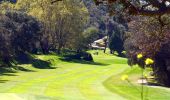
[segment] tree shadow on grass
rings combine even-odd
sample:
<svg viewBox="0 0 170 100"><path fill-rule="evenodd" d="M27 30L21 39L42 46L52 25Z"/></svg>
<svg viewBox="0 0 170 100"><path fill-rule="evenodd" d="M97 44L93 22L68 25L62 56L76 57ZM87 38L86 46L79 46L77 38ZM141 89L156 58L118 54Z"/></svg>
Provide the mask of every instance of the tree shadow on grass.
<svg viewBox="0 0 170 100"><path fill-rule="evenodd" d="M13 76L18 76L14 73L17 73L17 71L32 72L36 72L35 71L28 69L25 68L20 66L14 66L10 67L0 67L0 75Z"/></svg>
<svg viewBox="0 0 170 100"><path fill-rule="evenodd" d="M148 82L148 83L144 85L153 86L163 86L157 83L152 82Z"/></svg>
<svg viewBox="0 0 170 100"><path fill-rule="evenodd" d="M0 74L0 75L5 76L18 76L18 75L10 73L2 73L4 74Z"/></svg>
<svg viewBox="0 0 170 100"><path fill-rule="evenodd" d="M10 80L1 80L0 78L0 83L5 83Z"/></svg>
<svg viewBox="0 0 170 100"><path fill-rule="evenodd" d="M17 72L11 69L13 68L0 67L0 83L4 83L10 80L5 80L1 79L1 76L17 76L16 73Z"/></svg>
<svg viewBox="0 0 170 100"><path fill-rule="evenodd" d="M0 67L0 74L7 73L16 73L16 71L15 71L10 67Z"/></svg>
<svg viewBox="0 0 170 100"><path fill-rule="evenodd" d="M108 66L109 64L102 63L90 61L80 60L72 59L68 59L70 60L63 58L58 58L62 61L67 62L74 63L87 64L93 65L104 66Z"/></svg>
<svg viewBox="0 0 170 100"><path fill-rule="evenodd" d="M18 76L17 75L16 73L19 71L30 72L35 72L34 70L30 70L30 69L20 65L21 64L31 64L33 67L41 69L54 69L57 67L52 67L50 61L45 61L38 59L34 59L36 58L29 55L27 56L28 55L25 55L21 56L17 59L16 60L17 64L16 62L14 66L10 66L9 68L9 66L5 66L1 65L0 68L0 76L12 76L10 77L14 76ZM9 80L1 80L0 78L0 83L4 83L8 81Z"/></svg>
<svg viewBox="0 0 170 100"><path fill-rule="evenodd" d="M154 78L149 78L146 80L149 80L145 83L140 83L147 86L151 86L158 87L156 86L162 87L166 87L154 81L156 79Z"/></svg>
<svg viewBox="0 0 170 100"><path fill-rule="evenodd" d="M19 76L15 73L17 73L17 71L32 72L35 72L32 70L30 70L20 66L4 67L1 66L0 69L0 77L1 79L1 76ZM2 80L0 79L0 84L1 83L5 83L6 82L10 80Z"/></svg>
<svg viewBox="0 0 170 100"><path fill-rule="evenodd" d="M153 86L163 86L164 88L164 86L154 81L156 79L154 78L148 78L149 82L148 80L147 84L144 85Z"/></svg>
<svg viewBox="0 0 170 100"><path fill-rule="evenodd" d="M16 58L18 64L31 64L34 68L43 69L54 69L57 67L52 67L51 63L49 61L45 61L40 59L38 59L34 56L26 53L20 53ZM27 69L20 68L18 69L25 71L29 71Z"/></svg>
<svg viewBox="0 0 170 100"><path fill-rule="evenodd" d="M19 66L13 66L14 69L19 71L30 72L34 72L36 71L32 70Z"/></svg>

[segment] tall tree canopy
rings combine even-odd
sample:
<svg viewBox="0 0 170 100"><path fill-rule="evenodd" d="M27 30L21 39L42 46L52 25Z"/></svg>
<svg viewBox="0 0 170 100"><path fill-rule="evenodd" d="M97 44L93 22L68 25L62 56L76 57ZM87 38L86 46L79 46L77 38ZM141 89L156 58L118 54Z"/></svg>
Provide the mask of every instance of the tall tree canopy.
<svg viewBox="0 0 170 100"><path fill-rule="evenodd" d="M121 9L124 12L128 12L129 14L138 15L154 16L157 15L169 14L170 12L170 0L94 0L96 3L98 5L102 3L103 3L109 6L110 12L113 13L114 13L115 9L112 8L114 8L113 5L115 4L119 5L118 4L122 6Z"/></svg>
<svg viewBox="0 0 170 100"><path fill-rule="evenodd" d="M11 12L6 12L5 14L1 14L0 17L0 54L0 62L2 62L6 64L10 64L10 61L20 53L23 52L32 52L33 49L35 49L35 44L36 46L37 40L38 42L41 36L40 31L41 29L40 24L36 19L31 16L27 15L26 13L15 11Z"/></svg>
<svg viewBox="0 0 170 100"><path fill-rule="evenodd" d="M155 63L154 65L150 66L153 70L155 78L161 85L170 86L170 78L169 61L170 63L169 56L169 28L170 22L169 24L170 4L170 0L94 0L97 5L105 5L108 7L110 15L114 15L116 13L120 13L124 15L131 15L129 26L129 30L126 35L126 39L124 45L127 52L127 54L128 60L130 65L140 64L144 69L144 61L141 62L143 63L137 61L136 55L140 53L144 54L144 60L148 57L154 59ZM123 16L126 17L128 16Z"/></svg>
<svg viewBox="0 0 170 100"><path fill-rule="evenodd" d="M77 42L78 37L82 35L79 34L83 34L83 31L88 19L89 14L84 4L81 0L63 0L59 2L52 3L51 4L52 0L18 0L16 4L14 5L10 5L9 3L7 7L6 4L1 5L4 10L9 9L16 9L27 13L32 16L36 17L38 20L42 22L43 29L42 33L43 31L41 42L41 46L44 53L48 53L48 52L50 48L55 49L57 48L59 53L63 47L67 47L75 49L73 45L76 40Z"/></svg>

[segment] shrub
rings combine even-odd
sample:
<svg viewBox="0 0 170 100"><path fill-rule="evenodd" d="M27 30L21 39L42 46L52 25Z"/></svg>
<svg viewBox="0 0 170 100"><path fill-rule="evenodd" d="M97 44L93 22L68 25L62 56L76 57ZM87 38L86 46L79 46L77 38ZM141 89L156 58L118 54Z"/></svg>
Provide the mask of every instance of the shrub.
<svg viewBox="0 0 170 100"><path fill-rule="evenodd" d="M160 18L162 19L153 18L149 18L143 17L138 18L130 23L130 28L131 26L130 32L127 33L127 38L124 45L127 52L127 56L129 61L129 64L132 65L139 64L142 68L146 67L144 65L144 63L145 58L153 58L154 62L155 61L154 65L150 66L153 70L155 77L156 80L162 85L166 86L170 86L170 58L170 50L169 52L170 46L170 42L169 37L170 39L169 31L170 25L168 24L165 25L160 22L164 22L164 23L168 21L168 16L164 16ZM144 57L144 59L139 61L137 59L136 55L142 53Z"/></svg>
<svg viewBox="0 0 170 100"><path fill-rule="evenodd" d="M30 16L25 13L17 11L9 11L5 13L7 14L1 14L0 19L0 55L1 61L5 64L11 65L10 64L13 58L22 52L31 52L36 48L36 44L40 39L40 35L41 37L40 31L41 29L40 24L36 19L31 16Z"/></svg>

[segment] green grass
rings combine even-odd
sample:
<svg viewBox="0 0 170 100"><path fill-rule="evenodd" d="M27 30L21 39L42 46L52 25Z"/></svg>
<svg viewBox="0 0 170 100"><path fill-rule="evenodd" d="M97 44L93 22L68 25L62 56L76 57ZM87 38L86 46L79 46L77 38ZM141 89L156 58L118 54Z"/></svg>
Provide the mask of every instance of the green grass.
<svg viewBox="0 0 170 100"><path fill-rule="evenodd" d="M95 63L90 63L82 61L66 62L59 60L59 56L53 55L36 55L38 62L34 62L33 64L24 64L20 65L20 69L26 69L24 70L15 72L11 71L1 71L0 82L0 100L129 100L140 100L140 93L131 86L126 82L120 80L121 75L128 74L133 83L138 87L140 87L135 83L140 76L140 69L136 67L131 68L126 64L127 60L126 59L107 54L103 54L100 50L98 55L93 55L94 57ZM167 98L170 98L170 89L160 87L154 88L149 87L149 100L167 100ZM45 67L46 63L41 61L51 62L50 67ZM43 69L34 66L40 66L42 63ZM90 51L92 53L96 51Z"/></svg>

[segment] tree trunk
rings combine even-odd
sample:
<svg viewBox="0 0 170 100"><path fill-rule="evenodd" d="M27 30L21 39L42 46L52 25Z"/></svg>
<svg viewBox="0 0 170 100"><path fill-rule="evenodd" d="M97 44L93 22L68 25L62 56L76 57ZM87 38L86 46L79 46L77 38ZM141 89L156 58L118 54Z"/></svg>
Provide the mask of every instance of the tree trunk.
<svg viewBox="0 0 170 100"><path fill-rule="evenodd" d="M57 50L57 54L61 54L62 45L60 43Z"/></svg>
<svg viewBox="0 0 170 100"><path fill-rule="evenodd" d="M104 41L105 43L104 53L106 53L107 46L108 44L107 45L108 38Z"/></svg>
<svg viewBox="0 0 170 100"><path fill-rule="evenodd" d="M158 59L154 62L156 62L154 67L153 68L154 73L155 77L159 84L167 87L170 87L170 60L168 60L164 58L163 59L161 58Z"/></svg>
<svg viewBox="0 0 170 100"><path fill-rule="evenodd" d="M156 70L155 72L154 70L156 80L158 81L158 84L168 87L170 87L170 73L166 70Z"/></svg>
<svg viewBox="0 0 170 100"><path fill-rule="evenodd" d="M12 60L10 55L9 54L8 50L7 49L4 51L7 51L3 54L2 59L3 63L7 65L8 67L12 66L11 62L10 61Z"/></svg>
<svg viewBox="0 0 170 100"><path fill-rule="evenodd" d="M110 54L114 54L114 50L111 50L110 48Z"/></svg>
<svg viewBox="0 0 170 100"><path fill-rule="evenodd" d="M49 52L49 48L48 43L41 43L41 47L43 54L48 54Z"/></svg>

